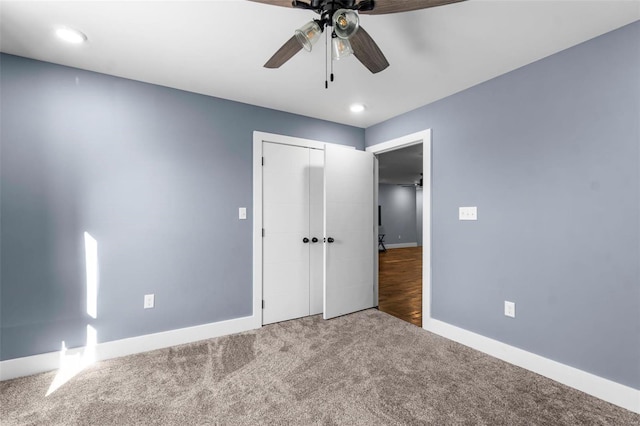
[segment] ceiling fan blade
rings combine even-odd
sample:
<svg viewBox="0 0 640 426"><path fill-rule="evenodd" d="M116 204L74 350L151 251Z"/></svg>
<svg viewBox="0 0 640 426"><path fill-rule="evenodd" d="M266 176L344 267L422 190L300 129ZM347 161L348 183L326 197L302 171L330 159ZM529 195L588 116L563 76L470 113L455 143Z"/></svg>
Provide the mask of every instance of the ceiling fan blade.
<svg viewBox="0 0 640 426"><path fill-rule="evenodd" d="M260 3L277 6L287 7L291 8L292 6L292 0L248 0L250 1Z"/></svg>
<svg viewBox="0 0 640 426"><path fill-rule="evenodd" d="M401 1L391 0L375 0L375 8L371 10L360 11L361 14L369 14L374 15L395 13L411 11L423 9L455 3L466 0L405 0Z"/></svg>
<svg viewBox="0 0 640 426"><path fill-rule="evenodd" d="M354 35L349 39L354 55L361 63L373 73L377 73L387 68L390 65L384 55L375 42L361 25Z"/></svg>
<svg viewBox="0 0 640 426"><path fill-rule="evenodd" d="M295 34L286 42L280 48L264 65L265 68L278 68L290 59L303 48L298 40L297 40Z"/></svg>

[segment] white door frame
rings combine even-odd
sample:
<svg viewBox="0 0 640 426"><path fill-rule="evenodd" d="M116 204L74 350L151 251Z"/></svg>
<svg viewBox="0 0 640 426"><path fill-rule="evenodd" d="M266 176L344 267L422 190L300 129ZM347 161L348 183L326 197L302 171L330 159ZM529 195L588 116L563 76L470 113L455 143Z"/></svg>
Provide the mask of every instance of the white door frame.
<svg viewBox="0 0 640 426"><path fill-rule="evenodd" d="M262 208L263 192L262 159L263 156L262 147L263 142L268 142L324 150L325 145L330 143L313 140L255 131L253 133L253 298L252 321L255 328L262 327L263 274L263 256L262 237L263 221ZM342 147L355 149L355 147L344 146Z"/></svg>
<svg viewBox="0 0 640 426"><path fill-rule="evenodd" d="M425 330L431 319L431 129L427 129L422 131L407 135L378 144L367 147L366 151L378 154L395 150L401 148L423 143L423 225L422 236L423 244L422 267L422 326Z"/></svg>

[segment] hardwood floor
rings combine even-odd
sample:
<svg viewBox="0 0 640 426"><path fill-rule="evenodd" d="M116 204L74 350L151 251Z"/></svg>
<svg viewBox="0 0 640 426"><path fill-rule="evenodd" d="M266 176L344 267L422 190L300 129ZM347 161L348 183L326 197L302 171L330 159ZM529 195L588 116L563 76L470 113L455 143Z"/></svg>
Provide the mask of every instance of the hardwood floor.
<svg viewBox="0 0 640 426"><path fill-rule="evenodd" d="M404 320L420 327L422 326L422 247L394 248L379 253L379 310Z"/></svg>

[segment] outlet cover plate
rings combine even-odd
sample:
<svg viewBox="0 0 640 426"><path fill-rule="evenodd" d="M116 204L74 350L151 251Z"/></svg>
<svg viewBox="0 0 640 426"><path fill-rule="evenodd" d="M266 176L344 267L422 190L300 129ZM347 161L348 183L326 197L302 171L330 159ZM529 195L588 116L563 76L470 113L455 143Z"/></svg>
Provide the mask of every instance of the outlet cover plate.
<svg viewBox="0 0 640 426"><path fill-rule="evenodd" d="M515 302L505 301L504 304L504 315L513 318L515 318Z"/></svg>
<svg viewBox="0 0 640 426"><path fill-rule="evenodd" d="M144 295L144 309L147 309L154 308L154 294L148 294Z"/></svg>

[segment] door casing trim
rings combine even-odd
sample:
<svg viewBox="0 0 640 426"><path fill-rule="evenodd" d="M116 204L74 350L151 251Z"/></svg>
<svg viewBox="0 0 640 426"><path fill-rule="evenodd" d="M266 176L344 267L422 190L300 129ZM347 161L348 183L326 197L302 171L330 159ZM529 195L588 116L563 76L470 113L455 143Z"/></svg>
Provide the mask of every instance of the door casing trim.
<svg viewBox="0 0 640 426"><path fill-rule="evenodd" d="M431 137L431 129L424 130L367 147L365 150L374 154L379 154L422 143L423 145L423 213L422 234L423 247L422 262L422 326L425 330L431 318L431 251L432 247L431 238L431 148L432 144ZM377 198L377 187L376 189L376 200Z"/></svg>

